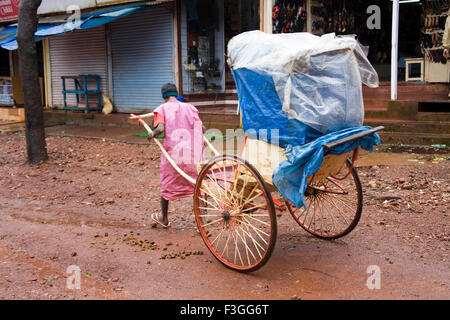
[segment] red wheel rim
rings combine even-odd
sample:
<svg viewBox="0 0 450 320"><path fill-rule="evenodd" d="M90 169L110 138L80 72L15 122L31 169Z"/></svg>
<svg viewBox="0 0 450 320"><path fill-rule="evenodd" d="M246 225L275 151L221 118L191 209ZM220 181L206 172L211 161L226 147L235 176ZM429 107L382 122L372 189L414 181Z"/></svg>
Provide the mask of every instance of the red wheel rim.
<svg viewBox="0 0 450 320"><path fill-rule="evenodd" d="M232 156L220 156L210 161L202 170L197 180L194 198L194 206L197 225L203 240L216 259L229 268L243 272L255 271L267 262L273 250L276 236L276 218L273 203L262 179L255 169L243 160Z"/></svg>
<svg viewBox="0 0 450 320"><path fill-rule="evenodd" d="M346 235L353 230L359 221L362 210L362 190L359 178L354 168L352 168L351 173L346 179L339 181L330 177L321 181L312 184L308 186L304 196L308 208L297 208L288 201L286 201L288 209L296 222L304 229L315 236L325 239L335 239ZM341 171L347 172L352 164L347 160Z"/></svg>

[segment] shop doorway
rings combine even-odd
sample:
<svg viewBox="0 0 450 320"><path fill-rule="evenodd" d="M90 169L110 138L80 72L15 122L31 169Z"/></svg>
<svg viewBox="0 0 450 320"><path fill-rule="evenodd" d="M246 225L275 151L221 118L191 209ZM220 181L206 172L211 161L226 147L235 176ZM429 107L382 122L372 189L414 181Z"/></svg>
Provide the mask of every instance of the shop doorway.
<svg viewBox="0 0 450 320"><path fill-rule="evenodd" d="M227 45L229 40L233 37L243 32L255 30L260 30L260 0L229 0L225 2L224 10L225 18L225 44Z"/></svg>
<svg viewBox="0 0 450 320"><path fill-rule="evenodd" d="M0 49L0 76L5 77L9 77L10 75L10 52L4 49Z"/></svg>
<svg viewBox="0 0 450 320"><path fill-rule="evenodd" d="M10 76L10 52L4 49L0 49L0 106L5 105L9 105L13 103L12 90L12 82Z"/></svg>
<svg viewBox="0 0 450 320"><path fill-rule="evenodd" d="M224 4L225 0L191 0L189 1L183 1L181 7L181 40L182 56L183 94L193 95L214 93L220 93L224 92L224 71L225 61L224 54L225 50L224 45Z"/></svg>
<svg viewBox="0 0 450 320"><path fill-rule="evenodd" d="M260 30L260 0L227 0L224 7L225 35L225 53L227 49L228 42L235 36L243 32L255 30ZM228 64L225 65L225 79L226 83L225 85L227 90L234 90L234 81L230 70Z"/></svg>
<svg viewBox="0 0 450 320"><path fill-rule="evenodd" d="M369 2L362 0L347 1L345 0L324 1L322 4L314 2L311 6L311 31L317 35L334 32L338 35L347 35L354 34L368 52L368 56L369 60L377 71L381 81L390 81L391 67L392 2L389 0L373 0ZM399 72L398 74L400 82L405 79L405 65L404 60L408 58L423 57L420 44L421 40L422 16L422 2L412 2L400 4L399 37ZM368 19L373 13L367 13L368 6L377 5L380 9L380 28L376 28L370 29L367 24Z"/></svg>
<svg viewBox="0 0 450 320"><path fill-rule="evenodd" d="M227 44L230 39L240 33L247 31L260 29L260 0L191 0L181 2L181 33L183 94L188 95L211 94L225 93L227 88L234 85L226 60Z"/></svg>
<svg viewBox="0 0 450 320"><path fill-rule="evenodd" d="M17 50L11 51L0 49L0 105L4 107L17 106L23 106L24 101L19 70L19 59ZM38 67L39 83L40 81L42 99L43 105L45 100L45 92L43 89L44 66L43 65L43 47L42 42L36 42L37 52Z"/></svg>

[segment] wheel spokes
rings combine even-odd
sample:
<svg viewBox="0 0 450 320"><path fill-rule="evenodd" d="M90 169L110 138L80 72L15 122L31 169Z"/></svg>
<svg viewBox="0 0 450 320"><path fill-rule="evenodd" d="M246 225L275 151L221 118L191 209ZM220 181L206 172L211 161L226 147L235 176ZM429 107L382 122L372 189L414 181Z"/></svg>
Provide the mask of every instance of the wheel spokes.
<svg viewBox="0 0 450 320"><path fill-rule="evenodd" d="M198 198L202 205L196 208L202 211L197 213L197 222L203 238L216 257L221 261L235 268L250 268L259 264L273 246L271 237L272 219L268 208L270 208L269 199L264 193L263 184L245 164L235 162L228 160L217 161L206 170L199 185L201 194Z"/></svg>
<svg viewBox="0 0 450 320"><path fill-rule="evenodd" d="M308 186L305 195L306 208L297 208L288 204L288 208L297 223L307 231L317 236L325 238L335 238L348 233L356 224L361 213L362 204L361 187L356 174L353 170L347 179L338 182L331 178L327 178L321 181L316 182ZM348 163L342 170L345 171L350 167Z"/></svg>

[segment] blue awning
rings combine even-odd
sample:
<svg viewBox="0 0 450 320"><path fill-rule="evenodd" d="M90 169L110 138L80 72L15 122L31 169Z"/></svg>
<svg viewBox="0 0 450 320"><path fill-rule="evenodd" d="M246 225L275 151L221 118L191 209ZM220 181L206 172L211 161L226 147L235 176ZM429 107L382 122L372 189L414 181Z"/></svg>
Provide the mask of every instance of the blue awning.
<svg viewBox="0 0 450 320"><path fill-rule="evenodd" d="M111 22L119 18L141 9L143 5L134 5L136 6L131 6L101 11L83 15L79 21L70 21L60 24L53 24L39 25L35 34L35 42L40 41L45 38L50 36L59 35L75 31L97 27ZM8 26L1 30L0 31L0 46L5 49L10 50L16 50L18 46L16 39L17 26Z"/></svg>
<svg viewBox="0 0 450 320"><path fill-rule="evenodd" d="M0 44L6 43L11 41L15 39L17 29L18 28L14 27L7 26L1 29L0 30Z"/></svg>

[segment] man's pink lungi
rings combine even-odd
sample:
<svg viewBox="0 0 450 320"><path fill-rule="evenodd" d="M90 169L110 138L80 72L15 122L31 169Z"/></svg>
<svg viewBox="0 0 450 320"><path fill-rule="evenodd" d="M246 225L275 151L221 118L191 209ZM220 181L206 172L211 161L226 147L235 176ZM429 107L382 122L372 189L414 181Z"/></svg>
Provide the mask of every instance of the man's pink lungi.
<svg viewBox="0 0 450 320"><path fill-rule="evenodd" d="M174 160L177 165L186 173L195 179L198 177L197 164L203 160L204 147L202 125L197 109L191 104L173 101L169 101L154 110L155 116L155 126L160 122L164 121L164 147ZM161 155L160 182L161 196L167 200L174 200L193 196L194 192L194 185L189 182L176 171L169 162L164 155Z"/></svg>

